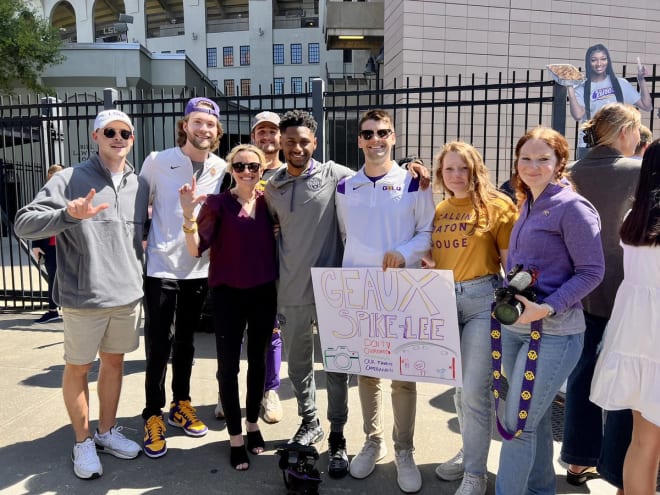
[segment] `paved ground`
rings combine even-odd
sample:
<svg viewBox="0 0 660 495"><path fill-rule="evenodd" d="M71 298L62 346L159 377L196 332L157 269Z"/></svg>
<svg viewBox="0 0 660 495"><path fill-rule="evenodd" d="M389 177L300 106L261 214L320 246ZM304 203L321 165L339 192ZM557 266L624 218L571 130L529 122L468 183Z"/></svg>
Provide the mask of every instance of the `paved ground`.
<svg viewBox="0 0 660 495"><path fill-rule="evenodd" d="M104 475L99 480L81 481L73 474L70 455L73 440L59 389L63 367L62 324L33 325L36 314L0 314L0 386L4 397L0 408L0 494L150 494L237 493L281 494L285 492L273 445L286 440L294 433L298 425L295 402L285 368L280 392L285 412L285 419L279 424L261 426L269 451L258 457L251 457L251 469L245 473L234 472L229 465L229 445L224 421L215 420L213 414L217 393L213 336L197 333L197 350L192 383L193 400L200 416L209 425L209 433L204 438L190 438L170 427L168 431L168 455L155 461L144 456L129 461L103 456ZM460 444L451 390L435 384L419 384L415 456L424 480L422 494L453 495L460 482L440 482L433 474L438 462L453 456ZM124 386L118 416L128 436L136 440L141 439L144 377L144 351L143 346L126 357ZM391 449L390 453L368 479L359 481L348 477L337 482L323 474L322 494L399 494ZM346 432L350 454L355 455L363 442L357 390L353 385L350 392L351 417ZM615 490L600 479L580 488L567 485L564 478L565 468L556 463L559 494L614 494ZM489 462L489 495L493 493L501 440L493 439ZM318 364L318 399L321 411L325 411L326 398L323 372ZM93 419L98 418L95 374L90 384ZM326 441L317 446L322 455L318 467L325 471L327 464ZM561 440L561 409L557 407L556 440ZM386 425L392 427L391 409L387 407ZM556 441L555 452L558 457L559 445Z"/></svg>

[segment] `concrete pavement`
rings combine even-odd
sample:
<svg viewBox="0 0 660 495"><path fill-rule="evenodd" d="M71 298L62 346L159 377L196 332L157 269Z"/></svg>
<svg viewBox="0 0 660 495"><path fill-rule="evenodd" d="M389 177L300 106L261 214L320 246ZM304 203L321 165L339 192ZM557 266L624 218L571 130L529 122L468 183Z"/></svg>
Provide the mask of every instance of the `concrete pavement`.
<svg viewBox="0 0 660 495"><path fill-rule="evenodd" d="M73 439L61 395L60 385L63 368L62 323L39 325L31 323L40 313L0 314L0 387L3 397L0 408L0 494L182 494L205 493L230 494L286 494L273 445L287 440L299 426L295 401L284 363L280 393L285 413L284 421L275 425L261 424L268 450L262 456L252 456L249 472L234 472L229 463L229 446L225 423L214 418L213 412L217 398L215 348L213 335L196 333L196 356L192 380L192 398L200 417L209 427L209 433L203 438L188 437L173 427L167 427L168 454L157 461L143 456L128 461L102 455L104 474L100 479L89 481L78 480L73 473L70 457ZM423 477L422 494L453 495L461 482L441 482L433 474L437 463L453 456L461 444L450 388L443 386L419 383L415 457ZM322 457L317 466L323 472L320 494L399 494L391 444L388 434L389 454L366 480L332 480L325 473L327 467L326 440L317 445ZM141 442L143 424L140 415L144 402L144 349L142 338L140 349L126 356L124 385L117 418L128 437ZM363 439L358 393L354 381L350 391L350 418L345 432L350 456L355 455L361 447ZM565 468L556 462L558 494L581 494L614 495L615 489L600 479L579 488L566 484L564 476ZM501 440L494 437L489 458L489 495L493 494ZM318 404L324 418L326 405L325 382L321 365L317 364ZM92 425L98 418L95 372L90 383ZM390 404L386 408L386 427L389 432L392 424ZM561 407L556 407L557 424L561 424ZM245 384L245 361L239 379ZM555 458L558 459L560 444L555 441ZM561 439L560 425L555 433L556 441ZM323 426L327 433L329 424L324 419Z"/></svg>

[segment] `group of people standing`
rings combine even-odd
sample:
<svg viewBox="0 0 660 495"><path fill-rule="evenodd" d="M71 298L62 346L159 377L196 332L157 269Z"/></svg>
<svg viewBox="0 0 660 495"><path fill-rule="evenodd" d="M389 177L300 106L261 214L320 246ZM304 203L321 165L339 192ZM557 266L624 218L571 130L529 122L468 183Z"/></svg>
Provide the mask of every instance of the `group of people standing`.
<svg viewBox="0 0 660 495"><path fill-rule="evenodd" d="M172 352L172 397L166 422L195 437L208 432L191 403L190 376L194 352L193 335L209 287L213 306L218 362L219 404L215 414L226 417L230 443L229 460L235 470L248 470L251 457L267 449L257 421L274 371L279 380L279 356L269 358L282 337L301 424L289 442L309 446L325 437L317 408L313 368L315 308L310 267L321 266L446 269L454 272L464 382L454 396L463 442L462 450L435 470L440 480L462 480L456 495L486 494L486 461L495 424L504 438L495 490L500 495L557 492L552 456L551 403L567 378L565 441L561 456L569 465L568 480L581 484L593 477L601 449L602 427L586 415L592 401L605 409L632 410L632 442L620 433L608 451L624 452L610 469L623 480L610 480L627 494L650 493L650 473L660 461L660 422L654 374L660 362L656 347L658 320L660 201L660 142L652 142L641 164L630 159L640 140L640 114L632 105L607 103L583 125L590 151L569 168L569 145L561 133L542 126L528 130L517 142L512 182L515 201L495 189L480 153L470 143L448 142L434 160L431 177L446 198L434 207L426 169L419 162L404 170L391 158L396 139L393 116L382 110L367 110L358 123L358 143L366 161L357 173L336 163L314 161L316 123L309 113L293 109L280 117L267 111L256 116L251 145L236 145L224 161L213 154L222 135L217 104L205 98L190 99L178 128L178 147L148 155L138 177L126 159L134 139L130 117L114 109L98 114L92 135L100 150L90 160L56 175L16 217L16 234L29 238L57 235L58 261L57 295L64 316L65 348L64 397L76 438L72 457L76 476L89 479L103 474L96 451L132 459L141 451L154 459L167 453L163 408L166 404L165 377L168 358ZM385 455L382 386L378 378L358 377L365 443L350 463L344 429L348 419L348 374L327 372L329 476L367 478ZM142 232L150 203L152 208L144 281L146 370L143 447L123 436L115 418L121 385L123 353L136 349L142 288ZM393 437L398 486L405 493L419 492L423 481L413 457L416 404L415 382L392 381ZM490 316L493 291L507 282L503 275L517 269L528 270L536 299L516 295L524 307L515 324L503 325ZM87 373L98 351L101 362L99 385L100 416L96 433L90 435ZM238 365L246 331L248 361L245 439L238 393ZM501 372L508 378L508 401L499 409ZM603 354L596 366L596 348L609 321ZM225 170L232 176L229 186L221 192Z"/></svg>

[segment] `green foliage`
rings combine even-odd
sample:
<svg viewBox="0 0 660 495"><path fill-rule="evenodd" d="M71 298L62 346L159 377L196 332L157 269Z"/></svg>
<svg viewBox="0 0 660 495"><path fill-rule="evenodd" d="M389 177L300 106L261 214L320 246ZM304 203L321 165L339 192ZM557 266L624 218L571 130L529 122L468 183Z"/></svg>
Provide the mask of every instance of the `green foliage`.
<svg viewBox="0 0 660 495"><path fill-rule="evenodd" d="M39 83L38 78L47 66L60 63L64 58L60 52L62 44L57 30L50 25L48 21L33 12L24 0L0 0L0 94L13 94L17 86L24 86L36 92L48 92L48 89Z"/></svg>

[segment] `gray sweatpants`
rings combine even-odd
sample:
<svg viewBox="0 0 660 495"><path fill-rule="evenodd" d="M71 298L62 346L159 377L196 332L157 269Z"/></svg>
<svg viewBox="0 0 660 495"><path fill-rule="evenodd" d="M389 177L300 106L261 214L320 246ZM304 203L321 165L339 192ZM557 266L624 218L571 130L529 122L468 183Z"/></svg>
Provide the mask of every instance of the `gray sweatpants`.
<svg viewBox="0 0 660 495"><path fill-rule="evenodd" d="M317 318L315 304L292 306L279 306L278 311L278 318L280 322L282 339L287 358L288 372L296 397L298 405L298 415L306 422L312 421L317 418L316 395L316 388L314 376L314 337L312 324ZM331 425L331 431L342 431L348 417L348 383L349 375L344 373L326 372L328 403L327 418Z"/></svg>

